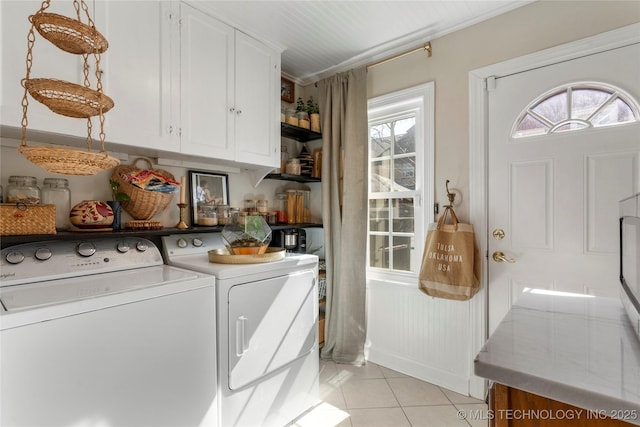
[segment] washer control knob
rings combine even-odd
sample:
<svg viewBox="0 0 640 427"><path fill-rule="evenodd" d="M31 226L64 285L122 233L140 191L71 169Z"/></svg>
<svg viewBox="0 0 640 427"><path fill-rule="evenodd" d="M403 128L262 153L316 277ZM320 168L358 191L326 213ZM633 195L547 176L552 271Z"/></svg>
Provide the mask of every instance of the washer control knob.
<svg viewBox="0 0 640 427"><path fill-rule="evenodd" d="M203 245L203 241L202 240L198 238L194 238L192 241L193 246L197 247L201 247Z"/></svg>
<svg viewBox="0 0 640 427"><path fill-rule="evenodd" d="M77 245L76 251L80 256L87 257L94 255L97 249L96 248L93 243L87 242L83 242Z"/></svg>
<svg viewBox="0 0 640 427"><path fill-rule="evenodd" d="M12 251L8 253L7 254L5 258L8 263L13 264L17 264L21 263L24 259L25 258L23 254L19 251Z"/></svg>
<svg viewBox="0 0 640 427"><path fill-rule="evenodd" d="M41 261L45 261L51 258L52 257L52 253L50 249L46 248L39 248L35 251L34 255L36 259Z"/></svg>
<svg viewBox="0 0 640 427"><path fill-rule="evenodd" d="M148 246L146 242L142 241L138 241L136 244L136 249L140 252L145 252L148 248Z"/></svg>
<svg viewBox="0 0 640 427"><path fill-rule="evenodd" d="M179 248L186 248L188 244L186 240L183 238L179 238L176 243Z"/></svg>
<svg viewBox="0 0 640 427"><path fill-rule="evenodd" d="M128 243L124 241L117 243L117 251L121 253L125 253L129 251L130 249L130 247Z"/></svg>

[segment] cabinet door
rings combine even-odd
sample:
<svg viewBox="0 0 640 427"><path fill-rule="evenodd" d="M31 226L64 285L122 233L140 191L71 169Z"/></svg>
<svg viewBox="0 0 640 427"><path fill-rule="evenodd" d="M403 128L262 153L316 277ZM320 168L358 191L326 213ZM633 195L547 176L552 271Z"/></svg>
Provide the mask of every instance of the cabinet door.
<svg viewBox="0 0 640 427"><path fill-rule="evenodd" d="M233 99L234 29L181 2L181 55L180 66L181 88L181 153L205 157L230 160L234 159L231 129Z"/></svg>
<svg viewBox="0 0 640 427"><path fill-rule="evenodd" d="M1 58L2 64L0 102L0 121L3 126L21 127L22 113L21 103L24 90L20 81L26 77L27 36L31 26L28 17L38 11L41 5L40 1L23 1L1 0L0 5L0 33L2 41ZM63 80L78 84L84 84L83 64L82 57L62 51L34 30L35 38L30 78L50 78ZM28 95L28 130L37 130L61 134L86 137L87 133L86 119L71 118L54 113ZM76 13L71 2L53 2L47 11L75 18ZM95 78L91 75L91 86L95 89ZM94 131L94 137L98 136Z"/></svg>
<svg viewBox="0 0 640 427"><path fill-rule="evenodd" d="M117 1L104 2L105 26L103 33L109 42L109 48L103 56L104 72L103 82L104 90L114 101L115 107L106 114L106 135L108 141L120 144L173 151L179 151L179 125L172 116L172 106L179 101L172 94L171 66L172 54L172 33L178 33L178 21L177 14L172 14L170 2L146 1L125 2Z"/></svg>
<svg viewBox="0 0 640 427"><path fill-rule="evenodd" d="M238 31L236 31L236 61L235 104L236 108L235 135L236 160L240 162L272 167L279 167L280 159L279 147L280 105L279 87L280 81L280 54L262 43Z"/></svg>

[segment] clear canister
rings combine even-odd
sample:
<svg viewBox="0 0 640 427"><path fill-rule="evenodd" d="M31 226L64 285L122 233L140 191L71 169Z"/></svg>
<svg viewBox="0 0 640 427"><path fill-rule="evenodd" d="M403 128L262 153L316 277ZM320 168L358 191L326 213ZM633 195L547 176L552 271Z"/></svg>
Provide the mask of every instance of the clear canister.
<svg viewBox="0 0 640 427"><path fill-rule="evenodd" d="M197 220L198 225L209 226L215 226L218 224L217 213L215 206L202 205L200 215Z"/></svg>
<svg viewBox="0 0 640 427"><path fill-rule="evenodd" d="M299 159L295 158L291 159L289 159L286 164L286 168L285 170L286 174L295 175L300 175L301 173L301 164Z"/></svg>
<svg viewBox="0 0 640 427"><path fill-rule="evenodd" d="M225 225L229 223L230 217L230 209L229 205L218 205L217 208L217 214L218 224L221 225Z"/></svg>
<svg viewBox="0 0 640 427"><path fill-rule="evenodd" d="M287 208L288 224L295 224L297 219L296 213L297 209L297 195L298 191L294 189L286 190L287 198Z"/></svg>
<svg viewBox="0 0 640 427"><path fill-rule="evenodd" d="M66 229L70 228L69 215L71 208L71 194L68 185L68 179L60 178L45 178L43 182L43 187L41 193L41 202L44 204L54 204L56 207L56 228L61 229Z"/></svg>
<svg viewBox="0 0 640 427"><path fill-rule="evenodd" d="M268 200L264 199L261 199L256 201L256 210L261 213L265 213L268 212Z"/></svg>
<svg viewBox="0 0 640 427"><path fill-rule="evenodd" d="M29 176L9 176L9 184L6 189L6 194L5 199L6 203L17 203L21 202L27 204L36 204L41 203L41 193L40 189L37 185L37 181L35 177Z"/></svg>
<svg viewBox="0 0 640 427"><path fill-rule="evenodd" d="M310 190L301 190L302 196L302 222L305 223L309 223L311 219L310 216Z"/></svg>
<svg viewBox="0 0 640 427"><path fill-rule="evenodd" d="M254 212L256 212L256 205L257 201L252 199L248 199L244 201L244 211L250 214Z"/></svg>
<svg viewBox="0 0 640 427"><path fill-rule="evenodd" d="M288 223L287 206L287 193L276 193L276 205L277 223L284 224Z"/></svg>

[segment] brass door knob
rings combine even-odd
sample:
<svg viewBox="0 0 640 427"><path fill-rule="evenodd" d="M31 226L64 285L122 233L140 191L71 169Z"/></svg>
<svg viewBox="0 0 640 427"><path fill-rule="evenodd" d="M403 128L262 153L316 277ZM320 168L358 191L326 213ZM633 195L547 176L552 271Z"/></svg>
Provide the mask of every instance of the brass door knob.
<svg viewBox="0 0 640 427"><path fill-rule="evenodd" d="M493 253L492 257L495 262L501 262L514 263L517 261L514 259L510 259L506 257L504 253L500 251L497 251Z"/></svg>

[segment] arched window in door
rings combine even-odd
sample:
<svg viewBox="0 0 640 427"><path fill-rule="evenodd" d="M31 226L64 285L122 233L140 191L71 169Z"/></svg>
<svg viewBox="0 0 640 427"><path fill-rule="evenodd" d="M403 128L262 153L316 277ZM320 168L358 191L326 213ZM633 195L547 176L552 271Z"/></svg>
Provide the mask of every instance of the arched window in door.
<svg viewBox="0 0 640 427"><path fill-rule="evenodd" d="M530 103L519 116L515 123L511 134L513 138L519 138L592 128L624 124L640 121L640 108L638 102L622 90L613 86L601 83L585 82L580 82L566 85L553 89L542 95Z"/></svg>

